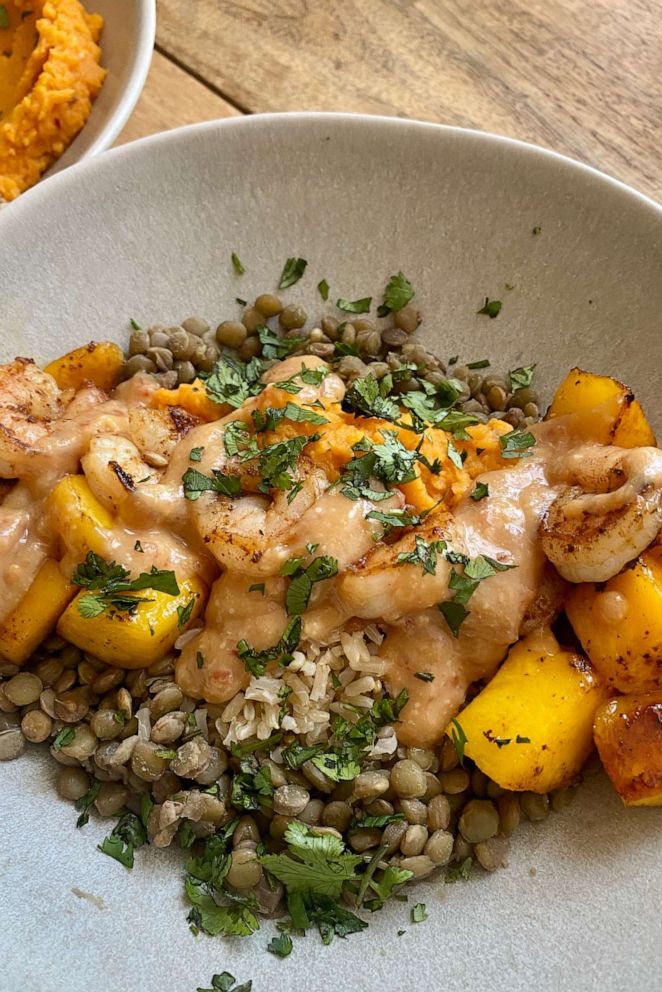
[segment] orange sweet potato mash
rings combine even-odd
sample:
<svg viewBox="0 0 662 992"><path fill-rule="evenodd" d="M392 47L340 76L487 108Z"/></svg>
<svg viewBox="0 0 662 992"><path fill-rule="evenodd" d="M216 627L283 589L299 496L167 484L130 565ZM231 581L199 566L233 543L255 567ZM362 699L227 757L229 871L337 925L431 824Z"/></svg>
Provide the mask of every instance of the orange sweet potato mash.
<svg viewBox="0 0 662 992"><path fill-rule="evenodd" d="M100 15L87 13L80 0L4 0L0 5L0 200L11 200L38 181L43 172L61 155L88 119L93 101L101 88L106 72L99 64L101 52L98 43L103 24Z"/></svg>

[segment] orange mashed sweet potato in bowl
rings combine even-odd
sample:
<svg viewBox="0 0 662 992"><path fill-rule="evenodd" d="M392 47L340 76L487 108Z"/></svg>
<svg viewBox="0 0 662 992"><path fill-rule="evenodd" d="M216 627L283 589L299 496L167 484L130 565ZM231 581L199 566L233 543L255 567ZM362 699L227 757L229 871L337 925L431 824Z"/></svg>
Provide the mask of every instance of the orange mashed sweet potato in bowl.
<svg viewBox="0 0 662 992"><path fill-rule="evenodd" d="M79 0L4 0L0 5L0 202L11 200L36 183L44 172L60 156L86 123L94 100L102 87L106 72L100 64L99 40L103 24L101 16L87 12Z"/></svg>

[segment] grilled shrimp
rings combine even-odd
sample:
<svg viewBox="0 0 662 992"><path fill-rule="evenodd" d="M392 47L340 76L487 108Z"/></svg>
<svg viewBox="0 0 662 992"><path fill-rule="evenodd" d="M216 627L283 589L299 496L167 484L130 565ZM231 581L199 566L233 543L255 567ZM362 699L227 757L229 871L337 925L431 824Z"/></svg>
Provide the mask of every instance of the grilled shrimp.
<svg viewBox="0 0 662 992"><path fill-rule="evenodd" d="M574 583L607 581L651 544L662 526L662 451L652 447L625 449L596 445L584 445L579 449L568 454L551 469L566 486L546 513L541 529L542 548L562 577Z"/></svg>
<svg viewBox="0 0 662 992"><path fill-rule="evenodd" d="M390 622L453 598L453 591L449 586L452 565L441 550L427 572L421 562L403 562L401 555L415 551L417 538L429 547L432 541L446 541L447 549L473 558L481 553L501 562L516 565L517 569L501 572L479 587L475 597L482 596L482 586L489 588L493 597L503 597L502 608L511 612L518 611L520 620L536 594L544 561L536 535L542 517L555 495L546 482L544 463L532 457L514 469L485 473L480 479L489 486L489 498L477 502L467 499L451 514L444 510L430 514L424 524L392 545L379 545L338 579L338 593L349 614L366 619L381 619Z"/></svg>
<svg viewBox="0 0 662 992"><path fill-rule="evenodd" d="M5 478L18 477L25 462L49 430L51 423L62 414L63 408L60 389L53 378L41 370L30 360L19 358L0 367L0 475Z"/></svg>
<svg viewBox="0 0 662 992"><path fill-rule="evenodd" d="M150 481L157 478L157 474L141 457L138 448L129 439L119 435L102 435L91 440L88 451L82 457L81 464L89 486L96 497L111 513L116 514L130 492L136 491L136 483Z"/></svg>

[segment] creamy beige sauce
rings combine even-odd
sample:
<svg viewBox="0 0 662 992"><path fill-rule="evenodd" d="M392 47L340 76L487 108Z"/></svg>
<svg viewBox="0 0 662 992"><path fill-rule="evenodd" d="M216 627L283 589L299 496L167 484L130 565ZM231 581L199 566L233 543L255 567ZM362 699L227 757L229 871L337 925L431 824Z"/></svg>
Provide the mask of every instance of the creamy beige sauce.
<svg viewBox="0 0 662 992"><path fill-rule="evenodd" d="M366 518L371 509L387 510L404 504L400 492L380 504L347 499L303 456L297 470L303 488L290 505L283 492L270 499L256 492L233 499L210 492L193 501L185 499L181 477L191 467L209 476L214 469L234 473L238 464L226 455L223 439L228 421L249 418L255 399L220 421L195 427L181 440L165 441L169 461L164 470L146 463L150 438L149 415L129 416L129 409L147 411L153 388L138 376L108 400L97 390L81 390L57 419L41 421L39 437L30 437L29 453L0 441L0 468L15 456L14 475L22 480L0 504L0 619L6 617L26 591L42 563L58 543L43 522L43 499L63 475L83 470L93 491L118 518L111 528L97 527L96 537L105 557L120 562L135 574L153 567L174 570L179 579L198 574L212 587L202 630L186 642L177 663L176 679L188 695L221 704L247 685L249 676L236 650L242 638L258 651L276 645L288 621L284 603L287 581L278 576L283 562L315 545L314 555L329 555L338 560L339 576L315 586L302 626L306 637L321 639L351 618L382 623L387 633L380 652L387 664L386 686L394 694L406 687L410 696L397 733L403 743L429 745L439 740L473 680L490 677L519 633L522 621L540 591L545 561L538 535L541 520L557 494L570 444L562 426L539 426L534 453L505 469L486 473L479 480L489 485L489 497L476 503L467 497L452 513L432 513L416 532L429 540L445 540L449 548L473 558L482 554L516 567L481 581L468 605L469 613L456 639L436 606L453 596L448 584L451 566L440 553L433 575L412 564L399 565L397 555L414 547L414 532L391 544L379 543L382 525ZM320 397L341 400L345 385L332 373L318 386L306 386L300 397L310 404ZM300 371L302 359L288 359L267 374L273 384ZM69 552L61 564L67 574L79 563ZM125 485L114 468L113 454L132 482ZM284 394L272 384L268 388L281 406ZM202 448L201 461L191 462L191 449ZM419 671L433 674L431 683L415 678ZM248 587L264 581L264 593ZM306 366L320 365L317 359L305 359Z"/></svg>

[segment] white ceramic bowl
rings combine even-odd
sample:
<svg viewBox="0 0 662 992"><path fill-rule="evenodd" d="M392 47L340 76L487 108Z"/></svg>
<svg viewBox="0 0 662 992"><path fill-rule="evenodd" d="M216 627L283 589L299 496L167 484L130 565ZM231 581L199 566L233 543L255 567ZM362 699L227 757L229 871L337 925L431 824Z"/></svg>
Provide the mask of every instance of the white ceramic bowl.
<svg viewBox="0 0 662 992"><path fill-rule="evenodd" d="M572 364L620 374L637 389L658 427L662 426L658 385L662 354L662 209L606 176L550 153L494 136L398 120L331 115L277 115L210 123L147 139L70 170L39 187L0 217L0 359L19 354L48 358L92 337L126 340L129 320L175 322L196 311L216 321L236 314L235 298L274 288L286 256L301 255L310 260L305 278L286 295L319 314L318 279L327 278L334 298L379 295L389 275L402 268L412 281L425 317L423 337L441 353L469 360L492 355L504 369L535 361L546 393ZM0 990L143 992L190 992L226 968L259 992L466 990L473 992L620 992L627 986L646 992L659 988L661 954L658 896L662 885L662 810L625 810L601 775L590 774L570 810L516 832L507 870L463 884L427 883L370 920L370 930L324 949L315 935L295 941L295 952L283 963L264 952L270 929L242 943L191 937L181 896L181 852L140 851L132 874L94 849L106 830L98 823L76 831L74 810L51 792L52 766L34 754L3 767L2 926L0 930ZM486 295L504 301L495 321L476 314ZM412 927L408 907L426 902L430 919ZM248 270L238 278L229 263L234 250ZM102 898L103 910L79 894Z"/></svg>
<svg viewBox="0 0 662 992"><path fill-rule="evenodd" d="M85 0L86 9L104 16L104 27L101 42L101 63L108 71L102 90L94 103L88 120L80 132L64 153L42 177L47 178L78 162L105 150L111 146L125 125L141 94L149 69L154 45L156 24L156 0Z"/></svg>

